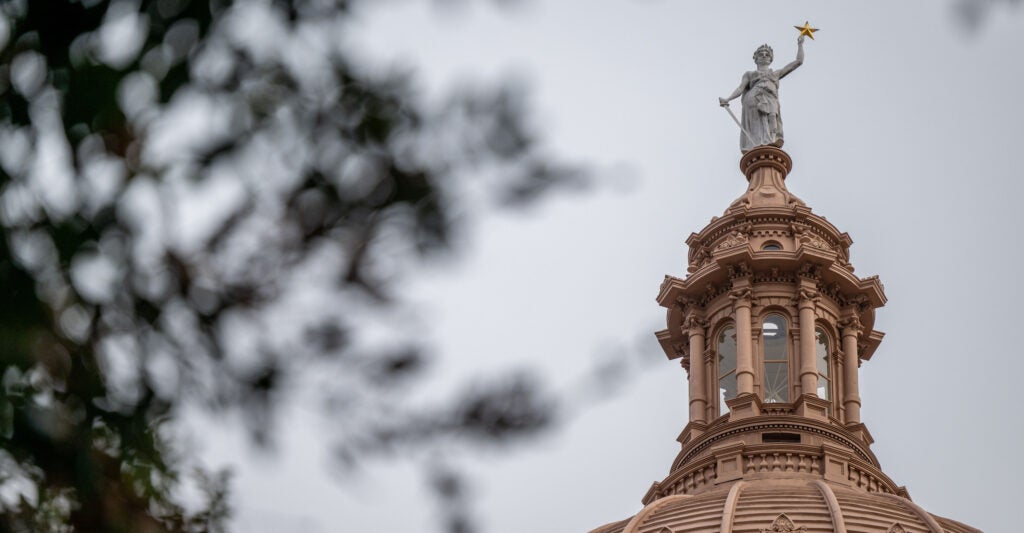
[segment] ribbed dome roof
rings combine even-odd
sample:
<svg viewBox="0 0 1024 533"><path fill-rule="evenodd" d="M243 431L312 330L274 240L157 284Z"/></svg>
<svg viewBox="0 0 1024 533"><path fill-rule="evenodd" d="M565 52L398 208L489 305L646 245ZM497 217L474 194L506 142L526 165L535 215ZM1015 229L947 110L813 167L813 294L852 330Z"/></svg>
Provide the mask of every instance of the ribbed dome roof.
<svg viewBox="0 0 1024 533"><path fill-rule="evenodd" d="M974 533L978 530L955 521L931 515L906 498L889 494L864 492L818 480L796 479L764 479L737 482L719 489L694 495L676 495L664 497L652 502L631 518L597 528L590 533L682 533L686 532L751 533Z"/></svg>

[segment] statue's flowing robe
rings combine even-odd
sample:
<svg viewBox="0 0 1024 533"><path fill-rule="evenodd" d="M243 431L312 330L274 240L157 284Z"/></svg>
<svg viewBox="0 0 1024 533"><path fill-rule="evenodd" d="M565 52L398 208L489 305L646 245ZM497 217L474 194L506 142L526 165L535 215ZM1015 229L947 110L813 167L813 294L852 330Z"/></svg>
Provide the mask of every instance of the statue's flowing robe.
<svg viewBox="0 0 1024 533"><path fill-rule="evenodd" d="M753 139L748 139L746 134L740 132L740 144L742 152L746 152L756 146L769 145L779 147L783 146L783 131L778 97L779 79L778 73L772 69L764 72L758 71L749 72L744 76L747 82L742 97L742 126Z"/></svg>

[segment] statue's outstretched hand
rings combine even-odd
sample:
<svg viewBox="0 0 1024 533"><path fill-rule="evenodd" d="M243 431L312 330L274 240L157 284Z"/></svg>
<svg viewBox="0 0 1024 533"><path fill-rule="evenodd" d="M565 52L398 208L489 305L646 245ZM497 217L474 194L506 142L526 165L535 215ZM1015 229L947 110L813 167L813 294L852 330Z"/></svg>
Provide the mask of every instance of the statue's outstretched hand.
<svg viewBox="0 0 1024 533"><path fill-rule="evenodd" d="M719 105L722 107L728 107L729 105L728 100L725 99L720 97L718 100L719 100Z"/></svg>
<svg viewBox="0 0 1024 533"><path fill-rule="evenodd" d="M798 38L798 44L802 45L805 39L805 35L800 34Z"/></svg>

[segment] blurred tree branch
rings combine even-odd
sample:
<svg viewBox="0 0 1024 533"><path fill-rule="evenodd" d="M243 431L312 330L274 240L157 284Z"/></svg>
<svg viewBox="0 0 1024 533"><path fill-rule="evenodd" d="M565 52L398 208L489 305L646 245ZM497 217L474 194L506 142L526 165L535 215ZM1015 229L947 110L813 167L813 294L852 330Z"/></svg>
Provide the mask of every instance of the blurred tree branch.
<svg viewBox="0 0 1024 533"><path fill-rule="evenodd" d="M971 31L978 31L986 21L990 13L994 9L1007 8L1018 8L1020 5L1020 0L955 0L953 7L954 14L962 25L967 29Z"/></svg>
<svg viewBox="0 0 1024 533"><path fill-rule="evenodd" d="M410 74L361 66L339 40L361 1L94 0L39 2L20 0L0 5L0 232L0 278L6 298L0 300L0 431L5 493L18 495L1 501L3 528L18 531L221 531L228 516L226 473L191 472L164 429L188 404L246 413L256 442L270 442L274 407L291 382L310 369L333 369L337 378L327 394L332 416L346 420L340 450L352 462L408 438L500 442L542 429L551 421L553 403L526 374L474 388L445 405L414 411L403 404L395 386L418 376L427 353L418 338L390 321L403 298L396 284L426 258L450 252L467 201L517 208L554 189L586 186L586 174L544 155L526 122L524 98L516 86L466 89L438 105L423 101ZM200 508L188 508L175 494L188 478L206 494ZM385 325L395 333L385 343L366 333ZM478 181L484 196L469 193L469 180Z"/></svg>

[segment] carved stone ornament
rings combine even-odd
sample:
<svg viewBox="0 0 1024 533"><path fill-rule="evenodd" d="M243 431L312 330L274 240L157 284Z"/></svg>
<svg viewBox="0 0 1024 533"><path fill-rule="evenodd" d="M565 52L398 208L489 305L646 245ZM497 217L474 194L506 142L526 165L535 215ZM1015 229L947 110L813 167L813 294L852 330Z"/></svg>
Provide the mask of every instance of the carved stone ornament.
<svg viewBox="0 0 1024 533"><path fill-rule="evenodd" d="M897 522L892 525L887 531L887 533L907 533L906 529L899 523Z"/></svg>
<svg viewBox="0 0 1024 533"><path fill-rule="evenodd" d="M743 245L748 243L748 236L740 231L735 231L715 247L715 250L720 250L729 249L734 247Z"/></svg>
<svg viewBox="0 0 1024 533"><path fill-rule="evenodd" d="M729 298L733 300L750 300L752 297L752 290L749 288L743 288L734 290L729 293Z"/></svg>
<svg viewBox="0 0 1024 533"><path fill-rule="evenodd" d="M701 246L700 248L696 250L693 263L695 267L699 268L703 266L711 259L711 255L709 251L705 246Z"/></svg>
<svg viewBox="0 0 1024 533"><path fill-rule="evenodd" d="M802 277L810 279L815 280L819 279L819 273L820 267L812 263L803 263L799 269L798 274Z"/></svg>
<svg viewBox="0 0 1024 533"><path fill-rule="evenodd" d="M806 533L806 528L803 526L798 527L784 514L780 514L775 520L769 528L761 529L759 533Z"/></svg>
<svg viewBox="0 0 1024 533"><path fill-rule="evenodd" d="M689 331L698 328L704 329L708 325L707 321L703 320L696 315L690 314L682 321L681 327L683 331Z"/></svg>
<svg viewBox="0 0 1024 533"><path fill-rule="evenodd" d="M843 330L849 329L859 334L862 329L862 325L858 317L855 315L844 320L840 321L839 325Z"/></svg>
<svg viewBox="0 0 1024 533"><path fill-rule="evenodd" d="M730 279L735 279L741 277L745 277L750 276L752 272L749 266L746 262L740 262L733 265L729 265L727 268L727 272Z"/></svg>
<svg viewBox="0 0 1024 533"><path fill-rule="evenodd" d="M698 301L692 298L684 296L678 296L675 300L675 308L683 312L684 312L691 307L698 305Z"/></svg>
<svg viewBox="0 0 1024 533"><path fill-rule="evenodd" d="M833 247L823 239L808 232L800 236L800 241L805 245L824 250L829 251L833 250Z"/></svg>
<svg viewBox="0 0 1024 533"><path fill-rule="evenodd" d="M816 302L819 298L819 293L817 290L805 289L800 289L798 292L798 302L803 301Z"/></svg>

